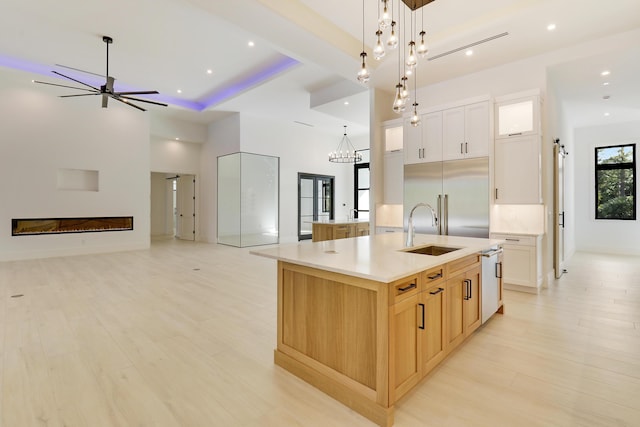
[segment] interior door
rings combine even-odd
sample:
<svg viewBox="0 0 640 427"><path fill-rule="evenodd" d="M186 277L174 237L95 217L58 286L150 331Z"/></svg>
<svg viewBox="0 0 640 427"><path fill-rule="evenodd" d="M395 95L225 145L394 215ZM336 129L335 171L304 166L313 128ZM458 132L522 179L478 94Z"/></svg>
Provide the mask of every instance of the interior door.
<svg viewBox="0 0 640 427"><path fill-rule="evenodd" d="M191 175L182 175L176 178L177 182L176 191L176 237L183 240L195 241L195 176Z"/></svg>
<svg viewBox="0 0 640 427"><path fill-rule="evenodd" d="M312 238L312 221L325 221L333 219L335 210L334 203L334 177L321 175L298 173L298 240L307 240Z"/></svg>
<svg viewBox="0 0 640 427"><path fill-rule="evenodd" d="M564 265L565 227L565 158L567 154L563 145L560 144L559 139L554 140L554 215L555 219L554 230L554 269L556 278L560 278L565 271L563 265Z"/></svg>

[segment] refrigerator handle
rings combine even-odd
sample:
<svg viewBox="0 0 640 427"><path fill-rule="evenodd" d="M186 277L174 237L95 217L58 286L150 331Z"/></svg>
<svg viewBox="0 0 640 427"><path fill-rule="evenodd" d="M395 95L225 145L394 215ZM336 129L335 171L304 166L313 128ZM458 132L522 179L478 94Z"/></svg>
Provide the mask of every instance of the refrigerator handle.
<svg viewBox="0 0 640 427"><path fill-rule="evenodd" d="M444 207L443 211L444 227L443 233L444 235L448 235L448 194L444 194Z"/></svg>
<svg viewBox="0 0 640 427"><path fill-rule="evenodd" d="M439 218L438 225L437 235L442 235L442 231L443 221L444 220L442 212L442 196L443 195L439 194L437 200L437 213Z"/></svg>

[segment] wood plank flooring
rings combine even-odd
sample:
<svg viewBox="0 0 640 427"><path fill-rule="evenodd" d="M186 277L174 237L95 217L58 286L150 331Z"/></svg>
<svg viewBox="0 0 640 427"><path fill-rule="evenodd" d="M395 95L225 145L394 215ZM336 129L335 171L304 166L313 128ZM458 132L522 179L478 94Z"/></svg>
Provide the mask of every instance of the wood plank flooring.
<svg viewBox="0 0 640 427"><path fill-rule="evenodd" d="M249 249L168 240L153 242L151 250L0 263L0 427L61 426L70 427L155 426L161 427L248 426L372 427L372 423L272 363L276 338L276 262L249 254ZM396 427L512 426L640 426L640 257L576 254L568 266L569 272L538 295L506 291L506 314L495 316L396 406Z"/></svg>

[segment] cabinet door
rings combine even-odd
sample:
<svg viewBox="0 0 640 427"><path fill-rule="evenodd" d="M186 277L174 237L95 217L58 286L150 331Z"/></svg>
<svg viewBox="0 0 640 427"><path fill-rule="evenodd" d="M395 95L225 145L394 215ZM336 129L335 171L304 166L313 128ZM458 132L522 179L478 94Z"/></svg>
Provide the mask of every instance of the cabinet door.
<svg viewBox="0 0 640 427"><path fill-rule="evenodd" d="M529 246L508 245L503 245L504 251L504 264L503 279L505 283L523 286L536 286L535 271L536 262L535 247Z"/></svg>
<svg viewBox="0 0 640 427"><path fill-rule="evenodd" d="M539 116L540 106L540 100L539 96L531 96L520 98L507 101L497 102L495 106L495 118L496 124L495 137L496 139L535 134L540 134L540 120Z"/></svg>
<svg viewBox="0 0 640 427"><path fill-rule="evenodd" d="M531 135L495 140L495 160L494 171L495 189L494 196L496 204L541 204L541 173L540 140L539 135Z"/></svg>
<svg viewBox="0 0 640 427"><path fill-rule="evenodd" d="M445 110L442 112L443 130L443 160L459 159L464 158L465 142L465 107L461 107Z"/></svg>
<svg viewBox="0 0 640 427"><path fill-rule="evenodd" d="M479 157L485 157L489 156L490 127L489 118L489 103L487 101L469 105L465 107L465 142L464 153L466 158Z"/></svg>
<svg viewBox="0 0 640 427"><path fill-rule="evenodd" d="M410 124L410 119L404 120L403 133L403 150L405 154L405 164L421 163L423 160L422 133L423 126L419 126L415 127Z"/></svg>
<svg viewBox="0 0 640 427"><path fill-rule="evenodd" d="M390 403L395 402L415 385L420 378L420 357L419 326L422 319L422 308L419 304L419 293L416 294L393 305L390 320L390 335L389 339L390 351L390 388L391 392Z"/></svg>
<svg viewBox="0 0 640 427"><path fill-rule="evenodd" d="M424 127L422 132L423 162L431 162L442 161L443 157L443 151L442 111L431 113L422 116L422 126Z"/></svg>
<svg viewBox="0 0 640 427"><path fill-rule="evenodd" d="M336 239L340 239L345 238L352 237L351 226L347 225L339 225L333 227L333 238Z"/></svg>
<svg viewBox="0 0 640 427"><path fill-rule="evenodd" d="M466 272L465 277L465 288L466 298L464 302L464 322L465 336L469 335L481 325L481 270L479 267Z"/></svg>
<svg viewBox="0 0 640 427"><path fill-rule="evenodd" d="M440 362L445 357L446 343L445 335L446 329L446 298L445 283L441 283L432 287L421 293L421 304L420 309L424 311L424 321L422 333L422 353L421 357L422 367L421 376L424 376Z"/></svg>
<svg viewBox="0 0 640 427"><path fill-rule="evenodd" d="M447 352L451 351L465 339L464 319L464 303L466 295L466 287L464 274L460 274L447 280L445 288L446 316L446 327L445 331L446 345Z"/></svg>

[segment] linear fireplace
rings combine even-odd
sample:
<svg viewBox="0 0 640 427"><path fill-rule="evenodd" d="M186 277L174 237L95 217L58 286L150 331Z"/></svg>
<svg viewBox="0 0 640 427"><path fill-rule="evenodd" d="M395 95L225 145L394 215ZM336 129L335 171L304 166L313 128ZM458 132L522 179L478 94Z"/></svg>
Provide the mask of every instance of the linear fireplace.
<svg viewBox="0 0 640 427"><path fill-rule="evenodd" d="M18 219L12 219L12 236L51 234L76 233L115 231L122 231L133 230L133 216L125 217L90 217L68 218L40 218Z"/></svg>

